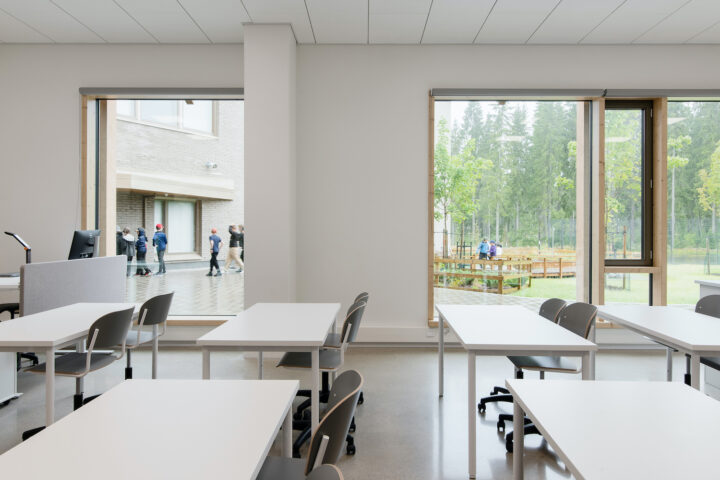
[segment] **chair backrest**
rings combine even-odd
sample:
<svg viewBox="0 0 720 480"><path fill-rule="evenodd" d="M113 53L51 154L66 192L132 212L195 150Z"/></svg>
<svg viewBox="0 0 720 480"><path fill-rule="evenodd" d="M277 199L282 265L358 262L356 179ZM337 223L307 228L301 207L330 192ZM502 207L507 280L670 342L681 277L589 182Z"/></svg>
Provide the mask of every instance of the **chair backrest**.
<svg viewBox="0 0 720 480"><path fill-rule="evenodd" d="M313 470L307 475L306 480L343 480L344 478L340 470L334 465L325 464L318 467Z"/></svg>
<svg viewBox="0 0 720 480"><path fill-rule="evenodd" d="M333 384L328 405L328 409L311 438L305 472L306 476L311 471L316 459L323 435L330 437L321 463L335 465L341 456L363 383L363 376L355 370L348 370L339 375Z"/></svg>
<svg viewBox="0 0 720 480"><path fill-rule="evenodd" d="M139 313L139 318L143 318L145 314L143 325L153 325L163 323L167 318L174 294L174 292L170 292L170 293L158 295L145 301L141 307Z"/></svg>
<svg viewBox="0 0 720 480"><path fill-rule="evenodd" d="M88 349L112 349L119 345L125 345L125 344L132 320L134 307L128 309L109 313L101 317L91 325L86 342ZM96 329L98 333L95 337Z"/></svg>
<svg viewBox="0 0 720 480"><path fill-rule="evenodd" d="M552 298L545 301L541 306L539 310L539 315L553 322L557 323L559 314L562 309L566 306L567 302L564 300L557 298Z"/></svg>
<svg viewBox="0 0 720 480"><path fill-rule="evenodd" d="M354 342L357 335L366 304L364 301L361 300L356 302L350 307L343 325L341 339L343 343L350 343Z"/></svg>
<svg viewBox="0 0 720 480"><path fill-rule="evenodd" d="M561 310L558 319L558 324L563 327L582 337L587 339L589 335L597 314L597 307L588 303L580 302L576 302L565 307Z"/></svg>
<svg viewBox="0 0 720 480"><path fill-rule="evenodd" d="M369 297L369 293L367 292L361 292L361 293L357 295L354 301L354 303L359 301L362 300L366 302L367 304Z"/></svg>
<svg viewBox="0 0 720 480"><path fill-rule="evenodd" d="M720 295L715 294L706 296L700 299L696 304L695 312L700 313L711 316L720 318Z"/></svg>

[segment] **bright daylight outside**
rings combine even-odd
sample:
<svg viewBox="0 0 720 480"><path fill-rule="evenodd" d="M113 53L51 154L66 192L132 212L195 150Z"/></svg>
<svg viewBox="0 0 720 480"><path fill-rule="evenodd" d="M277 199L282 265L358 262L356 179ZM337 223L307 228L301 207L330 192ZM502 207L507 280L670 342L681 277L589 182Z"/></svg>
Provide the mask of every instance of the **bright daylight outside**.
<svg viewBox="0 0 720 480"><path fill-rule="evenodd" d="M212 315L235 314L243 309L244 276L243 139L244 105L242 101L180 100L118 100L115 130L117 253L128 256L127 298L131 302L138 302L162 293L175 291L170 314L178 315ZM213 254L211 236L220 248Z"/></svg>

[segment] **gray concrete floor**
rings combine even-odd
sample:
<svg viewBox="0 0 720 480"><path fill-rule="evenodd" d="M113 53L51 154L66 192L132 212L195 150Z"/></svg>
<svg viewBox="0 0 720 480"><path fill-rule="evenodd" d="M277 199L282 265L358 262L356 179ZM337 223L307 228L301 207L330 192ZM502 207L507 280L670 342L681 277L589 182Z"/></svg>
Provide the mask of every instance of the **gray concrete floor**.
<svg viewBox="0 0 720 480"><path fill-rule="evenodd" d="M365 348L350 348L347 354L345 367L359 370L365 377L365 403L357 408L356 456L342 456L339 466L347 480L386 479L467 479L466 356L463 351L455 349L446 352L446 393L443 399L437 397L437 352L430 348ZM44 383L42 375L19 373L18 383L23 396L0 409L0 453L19 443L22 431L42 424L44 417ZM511 404L490 405L485 416L479 416L478 437L478 479L511 479L512 456L505 453L504 440L495 427L498 412L512 412ZM597 378L621 380L665 380L665 358L662 352L646 353L599 353L597 359ZM570 477L563 464L539 436L526 438L526 479L564 479ZM201 378L201 356L198 350L160 350L159 378ZM255 378L257 370L256 357L230 351L212 355L212 378ZM485 395L495 385L500 385L512 371L511 365L504 357L479 357L477 369L478 396ZM104 392L123 380L124 360L88 376L85 390L88 395ZM71 412L75 381L58 376L56 386L56 415L61 418ZM264 364L266 378L299 378L305 389L311 383L309 374L298 376L298 371L275 368L276 359L266 358ZM150 353L140 350L133 355L135 378L150 378ZM683 357L675 355L675 377L679 379L684 368ZM576 379L576 376L549 374L548 378ZM204 440L188 438L188 442L200 442Z"/></svg>

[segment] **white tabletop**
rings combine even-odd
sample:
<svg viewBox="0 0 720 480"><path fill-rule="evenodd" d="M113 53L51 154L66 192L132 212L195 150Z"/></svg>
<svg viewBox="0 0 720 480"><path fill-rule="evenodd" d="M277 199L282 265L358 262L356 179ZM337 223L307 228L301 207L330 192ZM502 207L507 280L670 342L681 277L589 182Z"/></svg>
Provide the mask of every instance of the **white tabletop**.
<svg viewBox="0 0 720 480"><path fill-rule="evenodd" d="M0 277L0 290L19 290L19 283L20 277Z"/></svg>
<svg viewBox="0 0 720 480"><path fill-rule="evenodd" d="M462 344L468 350L477 350L506 352L515 350L534 351L550 351L554 350L583 352L598 350L595 344L520 306L496 305L440 305L435 308L455 333Z"/></svg>
<svg viewBox="0 0 720 480"><path fill-rule="evenodd" d="M599 307L598 315L602 318L625 326L640 333L647 335L671 346L677 346L687 351L698 351L709 352L720 351L720 319L697 313L685 309L667 306L627 305L606 305Z"/></svg>
<svg viewBox="0 0 720 480"><path fill-rule="evenodd" d="M108 313L126 309L137 306L131 303L79 303L5 321L0 322L0 348L19 347L51 347L65 344L70 341L84 336L94 321Z"/></svg>
<svg viewBox="0 0 720 480"><path fill-rule="evenodd" d="M586 382L547 380L522 380L508 379L506 383L514 398L531 417L549 442L577 478L590 480L685 479L718 479L717 454L717 431L715 426L720 425L720 403L696 390L678 382L634 382L604 381Z"/></svg>
<svg viewBox="0 0 720 480"><path fill-rule="evenodd" d="M318 347L322 346L340 308L340 303L259 303L238 314L236 318L228 321L199 338L196 343L203 346L266 346L281 347L285 346L302 347Z"/></svg>
<svg viewBox="0 0 720 480"><path fill-rule="evenodd" d="M695 283L701 285L720 288L720 281L706 280L695 280Z"/></svg>
<svg viewBox="0 0 720 480"><path fill-rule="evenodd" d="M57 422L52 426L0 456L0 470L5 478L51 478L59 476L82 478L132 479L141 478L168 479L195 479L208 478L248 480L256 477L298 389L298 381L212 380L128 380L108 391L92 402Z"/></svg>

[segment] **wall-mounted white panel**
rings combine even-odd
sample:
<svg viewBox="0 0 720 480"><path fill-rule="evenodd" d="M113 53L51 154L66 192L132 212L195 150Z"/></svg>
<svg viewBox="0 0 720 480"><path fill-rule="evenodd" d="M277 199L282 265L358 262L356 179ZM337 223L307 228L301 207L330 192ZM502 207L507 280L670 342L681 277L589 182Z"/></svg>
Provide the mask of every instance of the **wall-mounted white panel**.
<svg viewBox="0 0 720 480"><path fill-rule="evenodd" d="M115 3L111 0L94 0L89 2L85 0L53 0L56 5L85 25L107 42L112 43L155 43L156 41L147 31Z"/></svg>
<svg viewBox="0 0 720 480"><path fill-rule="evenodd" d="M336 43L351 44L362 44L368 42L368 0L306 0L307 5L317 43L332 44Z"/></svg>
<svg viewBox="0 0 720 480"><path fill-rule="evenodd" d="M431 5L431 0L370 0L369 5L369 31L370 43L383 44L419 44Z"/></svg>
<svg viewBox="0 0 720 480"><path fill-rule="evenodd" d="M48 43L53 41L51 39L34 30L24 23L1 10L0 11L0 41L11 43Z"/></svg>
<svg viewBox="0 0 720 480"><path fill-rule="evenodd" d="M102 43L103 39L98 36L86 27L52 3L48 0L0 0L0 9L25 23L56 42L61 43Z"/></svg>
<svg viewBox="0 0 720 480"><path fill-rule="evenodd" d="M479 33L475 43L486 44L521 44L526 42L545 19L558 4L561 0L498 0L496 4Z"/></svg>
<svg viewBox="0 0 720 480"><path fill-rule="evenodd" d="M273 23L277 24L288 23L292 26L293 32L298 43L315 43L315 40L305 4L304 0L244 0L244 4L253 23Z"/></svg>
<svg viewBox="0 0 720 480"><path fill-rule="evenodd" d="M577 43L597 25L626 0L566 0L559 4L549 17L543 23L527 42L537 44L568 44Z"/></svg>
<svg viewBox="0 0 720 480"><path fill-rule="evenodd" d="M689 0L628 0L616 10L580 42L584 44L626 44L630 43L657 24Z"/></svg>
<svg viewBox="0 0 720 480"><path fill-rule="evenodd" d="M243 24L251 21L243 5L241 0L178 0L213 43L241 43L243 39Z"/></svg>
<svg viewBox="0 0 720 480"><path fill-rule="evenodd" d="M433 44L471 44L496 1L494 0L434 0L432 5L423 37L422 43Z"/></svg>
<svg viewBox="0 0 720 480"><path fill-rule="evenodd" d="M636 43L684 43L720 21L720 0L694 0L684 6L636 40Z"/></svg>
<svg viewBox="0 0 720 480"><path fill-rule="evenodd" d="M114 0L161 43L210 43L208 39L176 0Z"/></svg>

